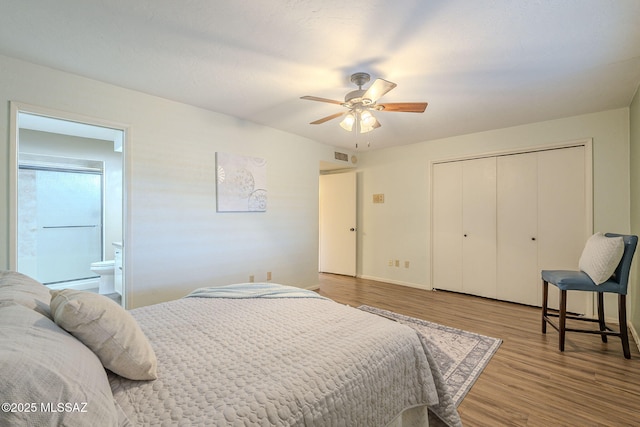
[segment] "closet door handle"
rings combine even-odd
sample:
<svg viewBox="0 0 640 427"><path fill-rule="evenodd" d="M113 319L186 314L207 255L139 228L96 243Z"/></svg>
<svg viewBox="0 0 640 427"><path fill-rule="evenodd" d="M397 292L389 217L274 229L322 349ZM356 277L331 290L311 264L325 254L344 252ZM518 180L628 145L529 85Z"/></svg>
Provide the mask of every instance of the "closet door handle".
<svg viewBox="0 0 640 427"><path fill-rule="evenodd" d="M531 240L534 241L537 239L534 237L532 237Z"/></svg>

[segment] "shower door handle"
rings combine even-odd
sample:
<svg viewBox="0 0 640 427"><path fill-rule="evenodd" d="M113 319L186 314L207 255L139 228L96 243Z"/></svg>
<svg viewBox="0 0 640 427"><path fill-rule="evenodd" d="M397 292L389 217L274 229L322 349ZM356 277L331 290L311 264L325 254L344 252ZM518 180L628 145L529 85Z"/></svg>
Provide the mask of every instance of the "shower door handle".
<svg viewBox="0 0 640 427"><path fill-rule="evenodd" d="M97 225L69 225L67 226L45 226L41 227L44 229L48 229L67 228L95 228L99 226Z"/></svg>

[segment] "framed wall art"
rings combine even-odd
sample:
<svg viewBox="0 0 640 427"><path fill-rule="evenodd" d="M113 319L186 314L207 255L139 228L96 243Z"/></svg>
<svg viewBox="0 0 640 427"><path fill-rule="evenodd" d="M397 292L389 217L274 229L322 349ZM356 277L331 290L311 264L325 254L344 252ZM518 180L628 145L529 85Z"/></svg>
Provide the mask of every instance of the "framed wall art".
<svg viewBox="0 0 640 427"><path fill-rule="evenodd" d="M265 212L267 208L266 160L261 158L245 156L227 153L217 152L216 157L217 185L216 192L218 212Z"/></svg>

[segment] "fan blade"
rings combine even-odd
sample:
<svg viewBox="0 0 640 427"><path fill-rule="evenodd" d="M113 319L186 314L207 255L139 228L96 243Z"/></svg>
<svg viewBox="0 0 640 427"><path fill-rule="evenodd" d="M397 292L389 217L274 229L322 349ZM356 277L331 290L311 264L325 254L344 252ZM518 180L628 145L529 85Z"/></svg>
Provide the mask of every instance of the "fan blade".
<svg viewBox="0 0 640 427"><path fill-rule="evenodd" d="M312 96L303 96L299 99L303 99L307 100L324 102L341 105L343 104L343 102L335 100L324 98Z"/></svg>
<svg viewBox="0 0 640 427"><path fill-rule="evenodd" d="M380 98L398 85L394 83L381 79L377 78L374 82L366 91L362 97L364 99L368 99L372 102L376 102Z"/></svg>
<svg viewBox="0 0 640 427"><path fill-rule="evenodd" d="M309 123L311 124L321 124L341 116L347 113L348 112L339 112L341 113L336 113L332 115L322 118L312 122Z"/></svg>
<svg viewBox="0 0 640 427"><path fill-rule="evenodd" d="M408 103L392 103L376 104L379 106L384 108L380 111L397 112L409 112L420 113L424 112L428 104L427 102L421 103Z"/></svg>

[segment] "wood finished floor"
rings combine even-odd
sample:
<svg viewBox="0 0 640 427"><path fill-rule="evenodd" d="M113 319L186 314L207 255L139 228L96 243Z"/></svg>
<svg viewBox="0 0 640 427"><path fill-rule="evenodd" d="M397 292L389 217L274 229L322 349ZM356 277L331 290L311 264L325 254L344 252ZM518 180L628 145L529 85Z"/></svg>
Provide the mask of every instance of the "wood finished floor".
<svg viewBox="0 0 640 427"><path fill-rule="evenodd" d="M464 426L640 426L640 354L635 342L631 341L631 360L624 359L619 338L610 338L608 344L604 344L597 335L568 333L564 353L558 351L558 333L549 327L545 336L541 332L540 309L526 306L448 292L423 290L363 279L327 274L319 274L320 293L338 302L356 307L363 304L389 310L406 315L502 339L502 345L458 408Z"/></svg>

